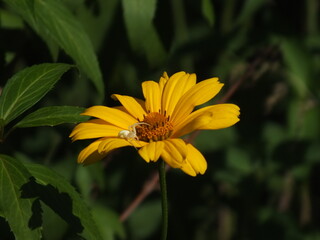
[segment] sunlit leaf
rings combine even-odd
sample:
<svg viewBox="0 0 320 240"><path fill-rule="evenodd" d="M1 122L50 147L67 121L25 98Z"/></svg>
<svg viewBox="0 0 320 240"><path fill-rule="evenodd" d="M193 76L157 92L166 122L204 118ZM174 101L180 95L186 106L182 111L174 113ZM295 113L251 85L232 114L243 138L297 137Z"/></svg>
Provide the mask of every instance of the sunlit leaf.
<svg viewBox="0 0 320 240"><path fill-rule="evenodd" d="M86 109L81 107L69 106L52 106L50 107L45 107L40 109L30 114L16 124L16 127L25 127L48 126L53 126L65 123L76 123L88 120L88 117L80 115Z"/></svg>
<svg viewBox="0 0 320 240"><path fill-rule="evenodd" d="M0 155L0 211L4 216L7 221L17 240L32 240L41 238L41 234L39 229L33 229L34 227L30 222L32 214L31 208L33 203L33 199L22 199L20 191L21 186L27 182L31 176L27 169L23 166L20 162L13 158L5 155Z"/></svg>
<svg viewBox="0 0 320 240"><path fill-rule="evenodd" d="M0 118L4 119L5 125L14 119L36 103L49 91L60 78L71 66L67 64L54 64L44 63L46 64L35 65L31 67L25 69L19 72L12 77L5 86L2 93L0 97Z"/></svg>

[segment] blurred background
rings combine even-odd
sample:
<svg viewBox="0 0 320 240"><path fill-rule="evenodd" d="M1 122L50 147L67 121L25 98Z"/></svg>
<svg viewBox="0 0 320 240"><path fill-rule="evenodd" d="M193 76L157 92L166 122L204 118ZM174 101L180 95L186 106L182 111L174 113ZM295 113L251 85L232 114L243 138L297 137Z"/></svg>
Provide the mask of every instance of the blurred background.
<svg viewBox="0 0 320 240"><path fill-rule="evenodd" d="M208 169L204 176L191 177L175 169L170 169L167 174L169 205L169 230L168 239L227 240L316 240L320 239L320 110L319 106L320 90L320 2L316 0L197 0L63 0L57 1L71 13L87 33L96 53L105 89L98 89L81 69L67 72L55 87L33 110L43 106L66 105L88 107L97 104L112 106L119 104L110 98L112 92L142 98L141 82L148 80L157 80L165 70L170 75L181 70L197 74L198 81L217 76L226 85L210 104L222 102L235 103L241 108L240 122L231 128L214 131L202 131L192 137L192 143L207 157ZM76 158L81 149L89 143L85 141L71 143L68 136L74 125L63 125L55 127L44 127L15 130L1 147L1 152L23 160L46 165L68 179L81 194L92 211L97 224L105 239L159 239L161 220L160 192L157 186L126 218L122 215L154 175L157 168L157 164L146 164L138 155L134 148L125 148L115 151L103 161L87 167L77 165ZM51 44L7 4L9 0L0 2L0 84L1 89L14 73L28 66L46 62L75 63L68 53ZM50 209L44 206L44 240L72 239L68 225ZM0 217L0 229L5 239L12 239L9 228L4 219ZM79 39L70 37L76 43Z"/></svg>

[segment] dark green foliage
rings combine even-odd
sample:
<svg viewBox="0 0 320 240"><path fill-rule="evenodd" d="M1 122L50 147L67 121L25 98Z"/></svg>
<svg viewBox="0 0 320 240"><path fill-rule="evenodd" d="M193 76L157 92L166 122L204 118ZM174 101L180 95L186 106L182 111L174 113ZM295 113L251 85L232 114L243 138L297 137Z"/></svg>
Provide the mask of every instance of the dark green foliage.
<svg viewBox="0 0 320 240"><path fill-rule="evenodd" d="M5 0L0 3L0 233L0 239L47 240L74 239L159 239L161 226L160 194L152 183L156 164L145 164L134 148L118 149L101 162L85 168L76 164L77 155L90 141L72 143L68 137L75 123L86 121L87 117L78 115L87 107L99 104L113 106L118 104L109 97L112 92L142 98L141 81L158 80L164 70L170 75L178 71L196 72L199 81L217 75L225 85L221 93L214 99L214 103L228 102L238 104L241 109L240 122L231 128L214 131L204 131L187 137L205 156L209 164L205 175L192 178L175 169L170 169L167 176L169 207L169 226L168 239L227 240L320 240L319 224L320 220L320 106L320 5L318 0L294 1L240 0L163 0ZM127 218L122 214L139 195L144 187L153 185L153 189Z"/></svg>

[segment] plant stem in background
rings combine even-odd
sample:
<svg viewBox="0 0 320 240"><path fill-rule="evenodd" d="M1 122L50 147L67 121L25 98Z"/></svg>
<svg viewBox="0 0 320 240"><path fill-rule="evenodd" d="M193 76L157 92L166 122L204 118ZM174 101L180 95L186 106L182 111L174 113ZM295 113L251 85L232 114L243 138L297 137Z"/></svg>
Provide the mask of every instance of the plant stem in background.
<svg viewBox="0 0 320 240"><path fill-rule="evenodd" d="M166 177L165 163L162 159L159 164L159 176L161 192L162 206L162 225L161 240L166 240L167 238L168 220L168 207L167 196Z"/></svg>

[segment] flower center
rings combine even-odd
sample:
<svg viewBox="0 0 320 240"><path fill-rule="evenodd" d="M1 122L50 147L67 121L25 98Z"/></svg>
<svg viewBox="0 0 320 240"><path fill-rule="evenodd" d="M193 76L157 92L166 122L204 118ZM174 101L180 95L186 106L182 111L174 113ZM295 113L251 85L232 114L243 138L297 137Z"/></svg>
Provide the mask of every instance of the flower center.
<svg viewBox="0 0 320 240"><path fill-rule="evenodd" d="M171 134L173 129L173 125L171 121L170 123L169 117L166 116L157 112L152 112L145 116L142 122L146 123L147 124L142 124L138 127L136 128L137 136L140 140L148 142L152 141L156 141L163 140L169 138Z"/></svg>

